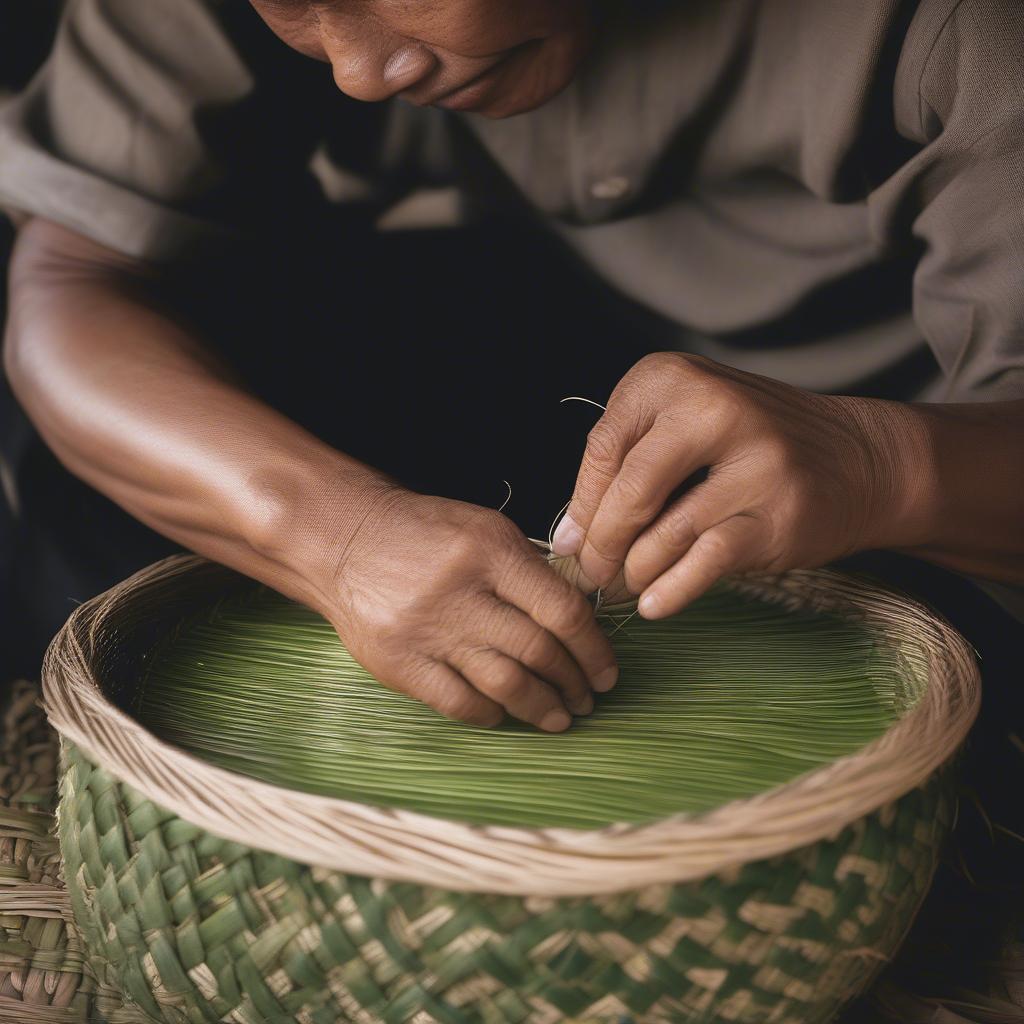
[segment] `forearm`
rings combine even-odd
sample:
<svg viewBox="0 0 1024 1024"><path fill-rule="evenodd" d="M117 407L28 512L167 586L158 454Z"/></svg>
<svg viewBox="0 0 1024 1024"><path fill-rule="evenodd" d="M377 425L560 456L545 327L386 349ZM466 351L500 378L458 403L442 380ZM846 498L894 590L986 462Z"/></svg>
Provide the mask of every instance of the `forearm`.
<svg viewBox="0 0 1024 1024"><path fill-rule="evenodd" d="M389 483L373 470L327 446L244 391L210 357L190 333L146 299L145 288L83 241L30 224L20 235L12 266L5 361L14 391L51 449L71 471L158 531L183 545L317 606L316 582L340 556L343 546Z"/></svg>
<svg viewBox="0 0 1024 1024"><path fill-rule="evenodd" d="M911 506L903 515L901 543L894 545L919 557L957 571L1011 584L1024 584L1024 401L991 403L905 406L918 442L907 445L904 455L905 492L913 496Z"/></svg>

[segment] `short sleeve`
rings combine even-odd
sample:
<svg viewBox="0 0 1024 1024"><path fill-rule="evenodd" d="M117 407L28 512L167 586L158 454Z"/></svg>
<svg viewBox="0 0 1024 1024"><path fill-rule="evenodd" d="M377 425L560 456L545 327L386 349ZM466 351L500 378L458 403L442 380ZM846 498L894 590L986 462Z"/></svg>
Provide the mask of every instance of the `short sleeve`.
<svg viewBox="0 0 1024 1024"><path fill-rule="evenodd" d="M924 246L914 279L914 315L943 372L944 384L932 397L950 401L1024 399L1024 23L1017 0L925 0L910 31L916 49L904 57L897 75L897 117L902 133L923 147L896 177L900 206L911 211L913 233ZM931 30L922 38L922 25Z"/></svg>
<svg viewBox="0 0 1024 1024"><path fill-rule="evenodd" d="M152 260L172 260L222 246L261 218L271 218L314 188L307 170L325 97L334 90L323 67L290 51L271 35L248 4L237 0L69 0L50 58L25 91L0 109L0 208L50 219L130 256Z"/></svg>
<svg viewBox="0 0 1024 1024"><path fill-rule="evenodd" d="M1024 400L1024 24L1018 0L921 0L896 75L895 113L900 132L921 148L875 198L898 221L909 218L912 230L924 247L914 278L914 315L943 372L943 383L927 398L943 401ZM975 578L974 582L1017 618L1024 622L1024 588Z"/></svg>
<svg viewBox="0 0 1024 1024"><path fill-rule="evenodd" d="M1016 0L949 0L924 6L945 15L922 64L917 85L916 122L908 126L925 146L918 160L921 172L914 184L922 203L913 230L926 246L914 280L914 314L942 369L946 384L942 397L951 400L1024 399L1024 23Z"/></svg>

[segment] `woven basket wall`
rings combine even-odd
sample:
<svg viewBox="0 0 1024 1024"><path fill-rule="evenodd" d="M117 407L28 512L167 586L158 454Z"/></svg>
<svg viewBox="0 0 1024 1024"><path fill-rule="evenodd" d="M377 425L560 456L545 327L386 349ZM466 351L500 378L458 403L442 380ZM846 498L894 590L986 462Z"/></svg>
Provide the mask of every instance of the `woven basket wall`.
<svg viewBox="0 0 1024 1024"><path fill-rule="evenodd" d="M882 739L855 755L758 797L729 804L705 816L589 832L472 826L286 791L215 768L162 744L119 708L153 643L191 604L237 585L231 574L191 558L162 563L79 610L51 648L43 671L49 712L65 743L59 834L74 911L98 977L153 1021L261 1024L548 1022L826 1022L863 989L900 944L929 884L951 816L945 765L977 713L978 678L968 649L951 630L911 603L822 572L742 584L766 599L856 613L899 648L922 699Z"/></svg>
<svg viewBox="0 0 1024 1024"><path fill-rule="evenodd" d="M70 902L62 880L62 865L55 828L59 747L57 734L49 727L39 703L40 695L37 686L21 680L12 684L0 720L0 1024L90 1024L101 1019L114 1024L143 1024L139 1014L126 1009L117 990L98 985L88 969L79 934L72 920Z"/></svg>

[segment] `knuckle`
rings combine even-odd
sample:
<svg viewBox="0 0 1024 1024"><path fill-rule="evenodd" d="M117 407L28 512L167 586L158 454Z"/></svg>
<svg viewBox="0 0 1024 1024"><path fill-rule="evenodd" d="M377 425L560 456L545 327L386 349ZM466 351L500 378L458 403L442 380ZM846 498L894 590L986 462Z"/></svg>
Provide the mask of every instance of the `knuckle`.
<svg viewBox="0 0 1024 1024"><path fill-rule="evenodd" d="M526 644L522 656L522 660L540 674L546 676L558 672L563 666L562 656L556 643L546 631L538 628Z"/></svg>
<svg viewBox="0 0 1024 1024"><path fill-rule="evenodd" d="M444 562L451 566L458 567L472 564L479 560L481 549L481 538L479 532L470 525L454 533L450 538L446 538L446 549L444 553Z"/></svg>
<svg viewBox="0 0 1024 1024"><path fill-rule="evenodd" d="M442 691L437 696L434 702L435 709L441 714L448 718L477 725L487 726L495 724L500 717L489 705L466 694L447 691Z"/></svg>
<svg viewBox="0 0 1024 1024"><path fill-rule="evenodd" d="M730 375L732 372L728 366L706 356L687 353L682 356L686 375L692 380L699 381L709 386L714 382L722 382L731 379Z"/></svg>
<svg viewBox="0 0 1024 1024"><path fill-rule="evenodd" d="M361 616L363 628L385 649L390 650L400 643L399 637L404 627L408 627L408 610L391 603L376 603L363 609Z"/></svg>
<svg viewBox="0 0 1024 1024"><path fill-rule="evenodd" d="M717 381L713 389L714 393L710 404L711 414L716 424L723 427L732 427L742 422L749 412L749 398L730 383Z"/></svg>
<svg viewBox="0 0 1024 1024"><path fill-rule="evenodd" d="M613 498L619 510L618 514L631 522L637 521L648 522L658 510L650 489L639 474L622 472L618 475L613 485Z"/></svg>
<svg viewBox="0 0 1024 1024"><path fill-rule="evenodd" d="M769 493L780 495L792 495L798 500L813 492L817 485L816 475L808 472L797 454L785 440L769 438L762 445L757 454L756 471L771 482Z"/></svg>
<svg viewBox="0 0 1024 1024"><path fill-rule="evenodd" d="M482 545L490 547L518 547L521 537L515 525L508 517L494 509L480 509L468 524L470 528L464 531L470 542L473 555L478 556Z"/></svg>
<svg viewBox="0 0 1024 1024"><path fill-rule="evenodd" d="M522 639L518 652L519 660L534 666L550 657L550 651L547 634L540 626L528 630Z"/></svg>
<svg viewBox="0 0 1024 1024"><path fill-rule="evenodd" d="M673 393L681 388L693 387L707 372L707 361L701 357L683 353L668 352L653 354L651 368L651 382L660 389L669 388Z"/></svg>
<svg viewBox="0 0 1024 1024"><path fill-rule="evenodd" d="M462 685L437 662L424 661L410 667L403 675L406 681L405 692L423 701L444 717L486 727L493 726L501 720L501 712L493 703L466 686Z"/></svg>
<svg viewBox="0 0 1024 1024"><path fill-rule="evenodd" d="M499 591L515 595L518 601L529 605L535 598L536 585L533 570L536 562L543 558L539 551L519 549L508 553L501 562L495 582ZM506 621L501 609L495 609L494 625L498 625Z"/></svg>
<svg viewBox="0 0 1024 1024"><path fill-rule="evenodd" d="M706 536L704 547L704 552L710 564L719 569L724 568L731 562L733 553L733 545L728 535L723 532L716 532Z"/></svg>
<svg viewBox="0 0 1024 1024"><path fill-rule="evenodd" d="M461 696L456 687L452 686L449 679L438 664L426 660L409 665L403 673L404 686L401 688L411 695L423 701L443 714L451 717L450 711Z"/></svg>
<svg viewBox="0 0 1024 1024"><path fill-rule="evenodd" d="M599 473L610 475L617 463L618 442L616 429L603 420L592 428L588 434L584 456L584 460L590 469Z"/></svg>
<svg viewBox="0 0 1024 1024"><path fill-rule="evenodd" d="M595 559L616 567L622 559L623 552L619 550L615 544L608 539L600 535L592 535L588 534L580 557L586 571L591 578L595 579L594 572L600 572L608 566L602 567L593 565L592 560Z"/></svg>
<svg viewBox="0 0 1024 1024"><path fill-rule="evenodd" d="M664 351L647 354L636 364L635 369L638 373L647 376L661 377L667 374L677 374L685 371L688 365L687 356L679 353Z"/></svg>
<svg viewBox="0 0 1024 1024"><path fill-rule="evenodd" d="M655 540L662 546L675 550L683 550L689 548L696 541L698 534L692 511L684 504L671 510L654 523L652 530Z"/></svg>
<svg viewBox="0 0 1024 1024"><path fill-rule="evenodd" d="M577 592L564 593L563 598L554 604L550 610L548 620L552 629L556 634L570 639L576 637L586 629L593 619L593 610L583 595Z"/></svg>
<svg viewBox="0 0 1024 1024"><path fill-rule="evenodd" d="M484 690L500 703L504 704L520 702L529 692L530 688L528 680L523 671L511 663L501 663L487 668L482 674L487 682L482 681Z"/></svg>

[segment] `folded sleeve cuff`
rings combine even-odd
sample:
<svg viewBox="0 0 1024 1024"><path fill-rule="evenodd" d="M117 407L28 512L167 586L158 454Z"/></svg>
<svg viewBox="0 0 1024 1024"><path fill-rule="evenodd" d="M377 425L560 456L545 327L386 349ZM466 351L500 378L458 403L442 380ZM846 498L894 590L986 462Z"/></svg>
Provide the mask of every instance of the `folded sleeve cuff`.
<svg viewBox="0 0 1024 1024"><path fill-rule="evenodd" d="M55 157L33 139L19 113L23 100L10 100L0 110L0 207L15 213L45 218L131 257L156 262L208 257L222 251L238 238L236 230L180 212Z"/></svg>

